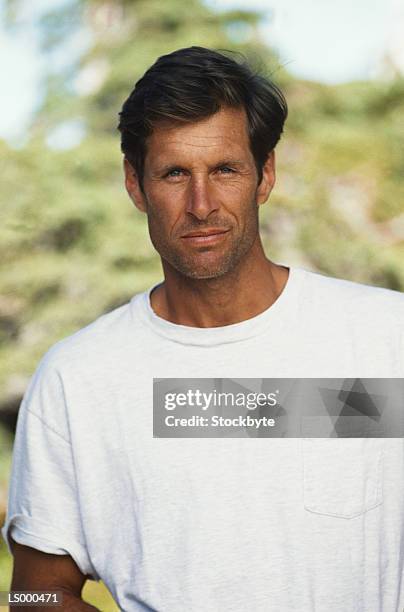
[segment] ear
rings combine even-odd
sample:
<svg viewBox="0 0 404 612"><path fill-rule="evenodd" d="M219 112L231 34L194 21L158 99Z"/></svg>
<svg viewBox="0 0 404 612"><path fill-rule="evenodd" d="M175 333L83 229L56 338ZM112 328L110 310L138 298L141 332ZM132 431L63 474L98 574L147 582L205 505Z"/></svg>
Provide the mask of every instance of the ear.
<svg viewBox="0 0 404 612"><path fill-rule="evenodd" d="M275 152L273 149L269 154L265 163L263 167L263 174L262 179L257 189L256 196L257 206L266 202L270 194L275 183L276 178L275 169Z"/></svg>
<svg viewBox="0 0 404 612"><path fill-rule="evenodd" d="M125 156L123 163L124 165L125 183L126 189L130 198L139 210L145 213L147 208L146 203L146 199L144 194L140 187L139 181L136 173L133 167Z"/></svg>

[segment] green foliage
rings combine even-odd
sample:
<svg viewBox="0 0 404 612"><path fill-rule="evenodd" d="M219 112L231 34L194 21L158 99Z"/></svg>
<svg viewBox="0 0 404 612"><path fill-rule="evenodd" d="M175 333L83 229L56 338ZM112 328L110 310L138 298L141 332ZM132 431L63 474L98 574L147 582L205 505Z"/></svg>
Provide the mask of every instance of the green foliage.
<svg viewBox="0 0 404 612"><path fill-rule="evenodd" d="M404 78L380 82L358 82L334 87L292 79L280 65L276 55L262 43L258 29L260 14L248 11L213 12L199 0L67 0L38 18L43 48L49 59L43 103L34 120L26 147L15 150L0 141L2 220L0 228L0 257L3 264L0 279L0 410L15 394L15 378L27 382L43 353L55 342L122 303L162 278L160 262L148 236L147 219L132 205L125 192L117 126L120 107L141 74L160 55L192 44L240 51L266 71L285 91L290 110L284 137L277 149L277 185L268 205L260 208L261 232L266 250L271 259L303 265L330 275L404 291ZM46 141L53 129L65 121L81 118L87 133L80 145L68 151L50 151ZM56 71L54 58L83 26L92 34L89 51ZM11 438L0 428L0 518L4 509L11 453ZM104 610L115 610L102 586L88 581L84 597ZM8 588L12 562L0 544L0 590ZM21 0L7 0L9 27L25 27L19 18ZM80 78L88 87L80 88Z"/></svg>
<svg viewBox="0 0 404 612"><path fill-rule="evenodd" d="M404 178L402 154L404 147L404 79L368 83L360 82L334 87L292 79L280 65L273 52L261 42L258 29L260 14L247 11L212 12L199 0L141 0L127 1L74 0L64 2L38 17L43 47L51 59L82 26L92 33L92 43L81 59L74 58L57 75L50 62L45 99L33 123L30 140L24 148L15 150L0 142L2 210L0 256L2 261L0 311L0 385L6 402L12 377L18 374L28 378L42 353L52 344L161 278L160 262L148 238L146 218L130 202L124 189L117 126L119 108L137 79L158 55L192 44L239 50L265 69L285 90L290 110L284 137L277 150L278 182L269 205L262 211L262 234L270 256L302 263L326 273L403 290L403 250ZM54 127L79 116L84 122L87 134L79 146L67 151L49 150L46 139ZM18 0L8 0L9 23L18 23ZM96 83L82 94L77 81L95 78ZM83 77L88 70L93 70L93 77Z"/></svg>
<svg viewBox="0 0 404 612"><path fill-rule="evenodd" d="M0 425L0 522L1 520L2 508L4 508L4 500L6 496L8 483L8 476L11 465L11 458L12 442L13 442L11 434Z"/></svg>
<svg viewBox="0 0 404 612"><path fill-rule="evenodd" d="M1 142L3 221L1 229L0 256L4 265L1 277L0 326L1 348L0 386L7 399L9 382L16 373L28 379L40 357L52 343L123 302L161 277L161 265L148 237L147 220L129 201L123 184L122 163L117 128L118 112L134 83L158 55L193 44L241 50L255 54L267 62L275 57L267 48L253 40L259 16L253 12L241 11L214 13L198 0L174 0L164 3L157 0L136 0L132 2L77 1L63 2L38 18L43 47L51 61L81 26L92 32L92 46L79 62L75 59L60 72L56 74L50 61L44 101L33 123L30 142L23 149L13 150ZM47 148L47 138L53 128L76 117L84 118L87 136L78 147L68 151L54 151ZM74 89L74 81L87 67L104 65L105 77L93 91L79 96ZM234 23L247 25L250 41L237 46L226 33L226 28ZM9 1L9 20L18 24L18 0Z"/></svg>
<svg viewBox="0 0 404 612"><path fill-rule="evenodd" d="M17 375L29 377L42 353L54 342L121 303L161 278L160 262L149 240L146 219L130 202L124 189L117 126L119 109L136 80L159 55L192 44L242 51L285 89L290 111L284 137L277 149L278 181L268 207L263 207L261 216L263 241L271 257L307 265L325 273L404 290L403 251L404 177L402 155L404 148L404 79L368 83L360 82L334 87L292 79L280 65L273 52L259 40L259 13L244 11L213 12L199 0L141 0L114 2L95 0L73 0L60 3L38 18L43 47L51 59L83 27L93 35L89 51L56 74L51 61L43 104L34 120L29 143L17 151L0 142L3 223L0 228L0 256L2 261L0 311L0 387L7 402L11 380ZM78 117L84 121L87 136L73 150L55 151L47 147L47 137L55 126ZM9 24L18 23L18 0L9 0ZM77 81L95 78L95 85L81 94ZM94 75L84 78L87 69Z"/></svg>
<svg viewBox="0 0 404 612"><path fill-rule="evenodd" d="M11 582L12 570L12 557L8 552L5 543L1 538L0 543L0 591L9 591ZM0 609L2 609L1 605Z"/></svg>

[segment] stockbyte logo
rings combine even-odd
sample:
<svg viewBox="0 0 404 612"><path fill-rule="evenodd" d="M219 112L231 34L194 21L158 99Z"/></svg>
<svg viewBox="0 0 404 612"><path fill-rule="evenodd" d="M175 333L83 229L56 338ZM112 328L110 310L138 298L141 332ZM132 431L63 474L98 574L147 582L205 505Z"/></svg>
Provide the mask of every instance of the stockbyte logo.
<svg viewBox="0 0 404 612"><path fill-rule="evenodd" d="M243 379L217 378L154 378L153 383L153 437L312 437L333 438L402 437L404 433L404 379L396 378L329 379L315 378L304 379L288 378L269 379L265 378Z"/></svg>

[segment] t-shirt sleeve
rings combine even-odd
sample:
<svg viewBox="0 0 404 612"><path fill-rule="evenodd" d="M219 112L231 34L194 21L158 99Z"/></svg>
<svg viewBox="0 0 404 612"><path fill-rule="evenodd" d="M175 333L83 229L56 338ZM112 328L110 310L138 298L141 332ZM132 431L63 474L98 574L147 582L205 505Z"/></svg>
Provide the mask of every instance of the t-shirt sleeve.
<svg viewBox="0 0 404 612"><path fill-rule="evenodd" d="M94 580L100 579L89 558L81 523L80 506L77 491L75 469L61 378L45 359L40 364L24 396L18 415L11 470L6 520L1 532L11 554L9 535L17 542L47 553L59 555L70 554L82 573Z"/></svg>

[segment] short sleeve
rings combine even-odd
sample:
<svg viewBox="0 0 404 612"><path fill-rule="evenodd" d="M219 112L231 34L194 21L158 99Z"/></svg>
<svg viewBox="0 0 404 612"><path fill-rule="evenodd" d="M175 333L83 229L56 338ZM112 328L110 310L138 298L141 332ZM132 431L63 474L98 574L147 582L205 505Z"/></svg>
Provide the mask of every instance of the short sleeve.
<svg viewBox="0 0 404 612"><path fill-rule="evenodd" d="M82 573L92 580L100 580L92 564L87 551L82 527L79 502L77 492L73 453L68 430L62 383L56 371L43 361L38 368L26 392L19 411L13 451L6 520L1 532L11 554L9 536L19 543L47 553L59 555L68 554L73 558Z"/></svg>

